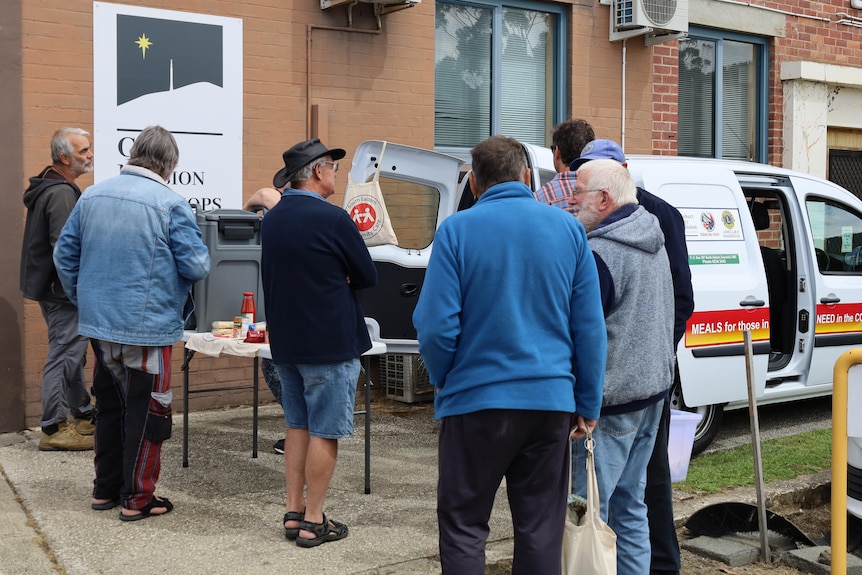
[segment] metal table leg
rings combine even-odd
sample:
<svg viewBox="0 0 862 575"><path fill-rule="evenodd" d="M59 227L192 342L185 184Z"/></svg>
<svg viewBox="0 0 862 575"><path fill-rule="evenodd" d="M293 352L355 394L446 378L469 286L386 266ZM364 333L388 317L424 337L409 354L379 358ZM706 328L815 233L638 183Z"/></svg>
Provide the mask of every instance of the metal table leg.
<svg viewBox="0 0 862 575"><path fill-rule="evenodd" d="M364 493L369 495L371 491L370 484L370 460L371 438L371 411L370 407L371 395L370 362L369 356L364 357L365 369L365 412L364 416L365 430L365 484Z"/></svg>
<svg viewBox="0 0 862 575"><path fill-rule="evenodd" d="M258 413L259 393L258 389L259 379L259 358L256 354L254 357L253 392L253 443L252 458L258 458Z"/></svg>
<svg viewBox="0 0 862 575"><path fill-rule="evenodd" d="M189 426L188 422L189 410L189 364L191 360L195 355L195 351L184 347L184 361L181 367L181 371L183 371L183 405L184 409L183 414L183 448L182 467L188 467L188 432Z"/></svg>

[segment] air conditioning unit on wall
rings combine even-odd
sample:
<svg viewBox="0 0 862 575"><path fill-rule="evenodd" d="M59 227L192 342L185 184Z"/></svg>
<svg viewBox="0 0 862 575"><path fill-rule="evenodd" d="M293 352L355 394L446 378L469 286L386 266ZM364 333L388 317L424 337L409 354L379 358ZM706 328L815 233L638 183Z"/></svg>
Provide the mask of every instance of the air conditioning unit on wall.
<svg viewBox="0 0 862 575"><path fill-rule="evenodd" d="M679 32L688 32L688 0L614 0L612 17L614 29L618 32L646 27L663 30Z"/></svg>

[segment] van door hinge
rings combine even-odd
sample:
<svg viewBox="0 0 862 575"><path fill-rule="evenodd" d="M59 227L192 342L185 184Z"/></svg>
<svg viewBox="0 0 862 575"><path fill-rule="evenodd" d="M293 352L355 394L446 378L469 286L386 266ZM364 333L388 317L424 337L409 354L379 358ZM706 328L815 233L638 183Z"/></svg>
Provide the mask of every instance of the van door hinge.
<svg viewBox="0 0 862 575"><path fill-rule="evenodd" d="M804 339L800 339L799 342L799 350L798 350L800 354L804 354L805 350L805 341Z"/></svg>
<svg viewBox="0 0 862 575"><path fill-rule="evenodd" d="M803 294L806 290L806 280L804 277L799 279L799 292Z"/></svg>

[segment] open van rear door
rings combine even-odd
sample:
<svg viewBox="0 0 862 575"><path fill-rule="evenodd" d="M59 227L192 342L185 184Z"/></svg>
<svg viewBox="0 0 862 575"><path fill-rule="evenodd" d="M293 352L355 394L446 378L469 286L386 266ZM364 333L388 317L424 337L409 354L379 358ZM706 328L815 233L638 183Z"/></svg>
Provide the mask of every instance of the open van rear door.
<svg viewBox="0 0 862 575"><path fill-rule="evenodd" d="M629 166L636 183L675 206L683 216L695 297L695 309L677 353L684 402L691 407L746 400L748 395L743 340L744 329L751 329L754 346L754 370L757 397L762 396L765 387L769 353L768 311L768 293L765 273L756 234L741 187L732 170L696 163L675 166L671 170L657 161L629 161Z"/></svg>
<svg viewBox="0 0 862 575"><path fill-rule="evenodd" d="M436 229L445 218L455 212L458 198L459 175L463 161L455 157L427 150L387 142L384 150L382 141L366 141L359 146L353 158L350 174L351 182L370 182L379 166L379 182L388 215L398 240L398 245L373 246L368 248L378 270L378 283L376 287L358 292L365 319L375 339L386 343L389 353L418 353L418 344L412 321L412 315L422 287Z"/></svg>

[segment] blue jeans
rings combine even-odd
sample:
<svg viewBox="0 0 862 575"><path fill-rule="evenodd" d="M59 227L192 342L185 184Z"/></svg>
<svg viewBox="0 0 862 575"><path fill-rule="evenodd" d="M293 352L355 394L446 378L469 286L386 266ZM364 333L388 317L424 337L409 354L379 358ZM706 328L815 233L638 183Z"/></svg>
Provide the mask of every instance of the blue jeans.
<svg viewBox="0 0 862 575"><path fill-rule="evenodd" d="M617 569L619 574L634 575L647 575L650 571L650 547L647 508L644 498L647 465L653 450L661 414L662 402L657 402L641 410L617 415L602 415L593 434L595 445L594 456L599 492L601 516L617 534ZM573 456L573 477L574 493L586 497L586 464L583 440L574 441Z"/></svg>
<svg viewBox="0 0 862 575"><path fill-rule="evenodd" d="M355 403L355 396L360 368L359 358L341 362L318 364L275 364L281 383L281 398L287 427L297 429L307 429L311 436L327 439L338 439L351 437L353 433L353 414Z"/></svg>

